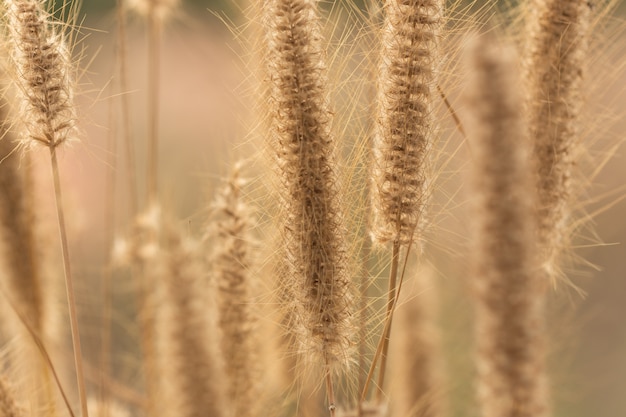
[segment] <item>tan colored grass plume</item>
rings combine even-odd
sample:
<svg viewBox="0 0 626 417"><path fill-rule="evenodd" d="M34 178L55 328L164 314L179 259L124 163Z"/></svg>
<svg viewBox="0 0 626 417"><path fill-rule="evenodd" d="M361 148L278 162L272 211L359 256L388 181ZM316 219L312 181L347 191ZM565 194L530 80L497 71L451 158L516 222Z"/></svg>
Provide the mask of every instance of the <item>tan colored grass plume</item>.
<svg viewBox="0 0 626 417"><path fill-rule="evenodd" d="M168 398L174 404L173 416L199 417L208 415L217 417L229 415L227 405L224 401L224 391L222 359L218 352L219 340L217 326L213 321L216 315L214 295L207 290L204 279L204 269L198 243L183 235L173 226L168 226L164 231L163 256L166 260L163 322L157 323L157 330L160 334L162 349L166 359L162 365L163 377L172 387L172 396Z"/></svg>
<svg viewBox="0 0 626 417"><path fill-rule="evenodd" d="M437 0L423 1L417 0L407 2L385 1L385 22L382 34L382 48L378 76L378 102L375 137L372 188L372 207L373 215L372 234L377 242L398 241L404 245L419 237L427 201L429 177L428 154L432 145L434 124L432 116L432 104L438 58L438 38L443 20L443 3Z"/></svg>
<svg viewBox="0 0 626 417"><path fill-rule="evenodd" d="M75 107L73 102L74 88L73 70L69 47L65 36L51 24L50 16L40 0L13 0L5 3L15 73L12 78L19 91L22 102L19 114L25 129L24 145L33 145L36 141L52 148L73 137L76 119Z"/></svg>
<svg viewBox="0 0 626 417"><path fill-rule="evenodd" d="M576 174L574 170L579 151L581 126L577 123L583 102L584 73L588 62L587 52L589 28L592 11L590 1L535 0L526 4L526 40L524 60L524 80L526 84L529 127L534 143L534 158L537 169L539 230L543 255L543 264L551 279L558 277L562 250L569 247L571 203L577 192Z"/></svg>
<svg viewBox="0 0 626 417"><path fill-rule="evenodd" d="M385 21L383 26L378 77L378 88L373 157L373 173L371 181L371 210L372 216L370 233L377 244L392 243L385 326L380 345L380 365L377 384L377 400L382 401L393 312L396 301L401 247L407 247L422 240L431 174L429 156L434 134L434 123L432 115L433 93L436 84L435 77L439 56L439 34L443 20L443 2L437 0L400 2L392 0L384 2ZM376 363L376 359L369 370L368 382L371 378Z"/></svg>
<svg viewBox="0 0 626 417"><path fill-rule="evenodd" d="M475 299L475 325L477 384L478 398L482 417L541 417L549 415L548 392L545 363L544 318L545 290L547 283L538 263L534 212L535 192L529 155L531 149L523 116L523 97L520 93L516 57L511 49L498 45L493 37L483 36L473 46L469 60L470 74L466 96L469 123L467 129L473 152L472 186L474 235L472 256L473 270L471 281Z"/></svg>
<svg viewBox="0 0 626 417"><path fill-rule="evenodd" d="M347 256L336 171L335 140L331 133L332 114L327 98L326 71L318 11L318 2L311 0L269 0L264 2L263 19L265 34L265 67L268 80L267 95L270 129L269 143L274 155L280 181L281 216L288 268L287 277L292 281L293 306L298 327L299 340L306 357L326 369L327 393L332 415L335 407L330 372L350 363L353 333L352 314L352 286L347 267Z"/></svg>
<svg viewBox="0 0 626 417"><path fill-rule="evenodd" d="M231 406L235 417L254 417L259 413L261 404L260 391L259 359L258 326L254 302L259 287L252 281L255 277L251 271L253 246L251 232L253 221L250 209L243 200L242 191L246 181L240 175L241 164L236 164L230 177L219 193L215 201L205 245L210 254L211 277L212 285L217 288L218 324L221 331L221 353L224 358L227 383L228 402Z"/></svg>
<svg viewBox="0 0 626 417"><path fill-rule="evenodd" d="M43 328L43 287L34 228L36 223L33 207L28 204L31 191L28 186L27 175L28 166L22 167L21 153L16 149L18 145L12 138L7 129L8 120L3 118L2 133L0 140L0 191L3 197L0 207L0 222L4 244L3 246L5 263L8 269L6 273L15 302L33 330L41 335ZM6 107L2 107L2 112L6 111Z"/></svg>

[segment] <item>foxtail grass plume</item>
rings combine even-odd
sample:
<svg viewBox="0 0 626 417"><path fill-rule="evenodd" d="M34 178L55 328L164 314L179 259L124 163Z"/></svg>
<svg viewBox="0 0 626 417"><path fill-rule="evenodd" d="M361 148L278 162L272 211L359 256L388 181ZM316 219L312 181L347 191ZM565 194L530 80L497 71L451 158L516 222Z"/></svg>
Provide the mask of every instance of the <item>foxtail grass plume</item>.
<svg viewBox="0 0 626 417"><path fill-rule="evenodd" d="M156 334L157 320L157 315L161 301L164 284L163 283L166 272L165 259L162 255L162 251L160 239L163 232L163 219L162 210L159 204L154 203L136 217L132 233L128 238L116 238L114 243L111 257L115 266L131 266L132 275L135 279L134 288L137 305L138 326L142 358L142 370L145 381L145 388L149 412L153 414L159 411L162 399L159 394L163 391L164 380L158 376L162 373L158 359Z"/></svg>
<svg viewBox="0 0 626 417"><path fill-rule="evenodd" d="M163 232L163 242L159 257L162 261L163 273L160 277L164 282L154 284L164 286L163 297L156 323L156 329L161 360L159 377L163 379L164 397L167 402L165 406L168 416L185 417L228 416L224 395L225 388L222 359L219 353L219 340L217 324L213 321L216 316L214 295L209 292L206 285L204 267L198 243L182 235L174 225L165 225Z"/></svg>
<svg viewBox="0 0 626 417"><path fill-rule="evenodd" d="M250 269L252 260L251 234L252 218L248 208L242 199L241 192L245 182L240 176L241 165L236 164L231 177L220 192L214 205L214 211L207 241L211 251L210 264L212 268L212 278L217 289L217 301L219 317L219 326L222 332L221 343L221 351L224 358L226 375L228 382L228 402L234 408L234 417L255 417L259 410L258 342L256 336L257 322L253 309L253 296L255 292Z"/></svg>
<svg viewBox="0 0 626 417"><path fill-rule="evenodd" d="M436 67L438 56L438 34L442 21L443 3L438 0L412 0L401 2L391 0L384 3L385 18L382 34L378 81L378 90L373 157L373 173L371 181L371 218L370 232L374 242L381 244L392 241L392 245L385 325L381 340L380 363L377 385L378 400L382 401L393 313L397 289L398 268L401 248L421 239L428 196L429 169L428 160L433 134L431 109ZM369 374L374 371L375 360Z"/></svg>
<svg viewBox="0 0 626 417"><path fill-rule="evenodd" d="M348 363L350 356L353 327L351 321L352 291L347 269L347 258L336 174L335 145L331 132L331 112L327 98L324 56L315 0L267 0L264 4L264 25L266 45L265 65L269 85L267 100L271 129L270 142L275 155L281 181L281 198L283 229L288 267L287 276L291 281L295 312L293 316L299 325L301 344L306 354L314 353L328 367Z"/></svg>
<svg viewBox="0 0 626 417"><path fill-rule="evenodd" d="M31 338L30 331L42 338L52 334L52 314L48 305L53 298L50 278L50 270L41 250L44 246L33 202L35 192L31 176L30 158L17 151L17 145L7 127L8 122L4 119L0 141L0 193L3 197L0 204L0 229L2 258L0 262L3 266L2 285L15 308L19 313L19 318L13 313L4 315L9 334L22 335L17 339L21 346L11 352L26 377L35 381L45 394L30 396L33 405L38 399L43 403L50 403L53 389L49 372ZM0 113L7 109L3 107Z"/></svg>
<svg viewBox="0 0 626 417"><path fill-rule="evenodd" d="M528 3L527 42L524 59L525 77L528 92L527 101L530 131L534 142L534 157L538 172L538 187L539 193L538 206L540 243L542 247L544 268L550 272L550 278L554 278L559 270L559 255L569 244L568 228L571 202L576 185L574 167L579 146L580 127L577 122L581 112L583 79L587 58L588 36L592 3L584 0L567 1L553 0L536 0Z"/></svg>
<svg viewBox="0 0 626 417"><path fill-rule="evenodd" d="M474 230L472 287L474 291L476 318L476 356L478 398L482 417L544 417L549 415L547 381L545 365L544 312L546 280L537 260L534 207L535 191L529 154L531 150L523 118L523 97L520 93L516 59L512 50L497 45L493 39L484 36L482 42L474 44L469 64L471 72L466 95L470 118L467 129L474 156L472 184Z"/></svg>
<svg viewBox="0 0 626 417"><path fill-rule="evenodd" d="M8 0L6 2L8 24L12 47L12 58L14 66L13 80L19 91L22 103L19 114L25 129L23 144L33 144L37 142L53 148L74 136L76 117L73 99L74 83L70 51L60 26L53 24L52 18L44 7L44 2L37 0Z"/></svg>
<svg viewBox="0 0 626 417"><path fill-rule="evenodd" d="M443 2L439 0L422 0L398 1L385 1L384 9L386 14L381 43L382 47L378 81L378 106L376 116L372 188L372 219L371 234L378 243L396 240L404 246L414 239L414 233L419 235L427 202L429 174L428 157L433 137L432 98L438 54L438 37L443 18Z"/></svg>

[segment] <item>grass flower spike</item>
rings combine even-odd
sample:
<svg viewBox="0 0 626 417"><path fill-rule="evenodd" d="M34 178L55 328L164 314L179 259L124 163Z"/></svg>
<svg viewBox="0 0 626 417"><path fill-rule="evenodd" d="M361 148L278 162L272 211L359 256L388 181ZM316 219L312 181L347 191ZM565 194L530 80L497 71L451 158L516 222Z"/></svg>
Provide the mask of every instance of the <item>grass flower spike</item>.
<svg viewBox="0 0 626 417"><path fill-rule="evenodd" d="M283 233L286 250L287 276L291 281L294 315L300 344L309 362L321 364L326 376L326 389L331 417L335 414L335 402L332 380L332 371L346 365L350 360L352 348L352 290L347 268L347 256L336 174L335 145L331 132L331 112L327 98L324 55L316 0L269 0L264 3L264 25L266 44L265 64L269 79L268 98L271 142L281 182L281 204L283 212Z"/></svg>
<svg viewBox="0 0 626 417"><path fill-rule="evenodd" d="M255 276L250 273L252 249L250 241L253 221L249 210L242 198L241 192L245 182L240 176L241 165L237 164L233 170L232 175L219 194L214 205L214 216L206 243L212 251L210 262L212 268L214 284L217 288L217 302L219 313L219 326L222 332L221 343L221 351L224 358L226 375L228 379L228 398L236 417L255 417L260 410L258 406L259 398L258 370L259 366L258 343L256 339L257 320L254 314L254 302L255 286L252 280Z"/></svg>
<svg viewBox="0 0 626 417"><path fill-rule="evenodd" d="M287 254L296 290L298 315L305 331L303 343L307 350L319 353L327 364L347 363L350 343L350 285L346 268L346 252L344 246L335 171L334 142L330 132L331 114L326 97L325 84L326 80L316 2L308 0L271 0L266 2L267 52L267 63L270 80L269 97L271 117L272 141L282 181L282 203L286 216L284 225Z"/></svg>
<svg viewBox="0 0 626 417"><path fill-rule="evenodd" d="M379 74L378 105L374 152L374 173L372 182L373 216L372 234L379 243L397 240L404 245L408 244L419 231L418 227L422 221L426 203L428 178L427 156L431 146L433 122L431 112L438 47L438 34L442 20L443 6L439 0L414 0L401 2L388 0L385 6L386 16L382 42L382 51Z"/></svg>
<svg viewBox="0 0 626 417"><path fill-rule="evenodd" d="M551 279L558 275L560 251L569 246L569 221L571 201L576 191L576 183L574 169L580 144L578 138L580 127L577 122L582 104L583 76L587 58L588 35L591 13L591 3L587 1L537 0L529 3L528 32L525 60L525 75L528 92L529 127L534 141L534 157L538 172L539 208L539 231L543 253L544 268L550 272Z"/></svg>
<svg viewBox="0 0 626 417"><path fill-rule="evenodd" d="M421 238L430 178L428 154L432 145L433 125L431 110L436 66L438 59L438 37L443 18L443 3L438 0L420 0L400 1L392 0L385 2L385 21L383 26L378 79L377 122L375 126L373 172L371 183L372 208L371 235L376 243L392 242L391 261L385 328L381 339L380 364L378 379L378 401L382 401L391 326L396 295L400 250ZM370 370L370 376L374 369L375 361Z"/></svg>
<svg viewBox="0 0 626 417"><path fill-rule="evenodd" d="M544 417L548 415L544 331L545 277L538 266L536 249L534 203L536 193L533 186L532 165L529 158L530 148L522 115L523 98L519 92L515 60L511 51L497 45L492 39L486 38L482 43L475 45L471 59L472 77L468 84L467 108L472 109L472 117L468 132L474 152L473 186L475 227L473 253L474 272L472 282L476 300L476 326L478 397L483 417Z"/></svg>
<svg viewBox="0 0 626 417"><path fill-rule="evenodd" d="M73 82L70 52L62 32L55 30L50 21L49 13L45 11L43 2L36 0L15 0L6 2L12 46L15 76L14 80L21 94L22 104L20 113L27 135L24 139L24 144L32 144L38 142L53 148L71 138L74 132L76 116L73 100Z"/></svg>

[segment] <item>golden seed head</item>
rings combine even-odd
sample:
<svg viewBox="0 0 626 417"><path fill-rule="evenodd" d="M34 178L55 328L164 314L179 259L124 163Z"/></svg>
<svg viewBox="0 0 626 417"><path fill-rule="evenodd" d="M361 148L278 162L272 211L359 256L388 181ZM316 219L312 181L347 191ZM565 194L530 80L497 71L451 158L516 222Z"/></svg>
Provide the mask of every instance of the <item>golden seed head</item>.
<svg viewBox="0 0 626 417"><path fill-rule="evenodd" d="M219 313L219 326L222 332L221 343L221 351L224 358L226 374L228 381L228 400L233 404L234 414L239 417L254 417L257 413L259 377L256 371L258 367L258 346L255 333L257 326L257 321L253 309L253 296L255 288L250 270L251 260L251 237L252 217L247 206L240 196L245 182L240 176L241 164L236 164L231 177L217 196L212 217L212 221L206 242L213 247L209 262L212 267L213 279L217 288L217 302Z"/></svg>
<svg viewBox="0 0 626 417"><path fill-rule="evenodd" d="M181 417L222 416L227 414L224 408L224 393L222 356L218 353L219 339L218 330L215 321L216 312L214 295L206 284L204 263L198 242L183 234L176 225L165 223L162 233L162 242L159 260L163 266L162 280L161 284L163 288L162 301L157 312L156 330L159 336L162 357L165 361L161 367L164 380L164 387L170 414Z"/></svg>
<svg viewBox="0 0 626 417"><path fill-rule="evenodd" d="M317 2L309 0L270 0L265 3L266 63L269 80L268 99L271 127L271 145L274 150L281 180L281 200L284 216L284 236L287 251L286 260L290 270L288 275L293 281L294 317L304 352L311 353L328 365L346 364L351 350L351 291L346 264L347 260L336 176L335 145L330 132L331 114L327 99L325 66L321 32L316 9Z"/></svg>
<svg viewBox="0 0 626 417"><path fill-rule="evenodd" d="M9 28L12 44L12 57L14 65L14 81L20 93L22 105L20 113L26 132L23 144L32 144L39 142L51 147L55 147L67 140L74 137L76 117L73 96L74 83L71 65L71 55L62 33L56 29L51 17L44 9L44 3L36 0L14 0L9 2L8 12Z"/></svg>
<svg viewBox="0 0 626 417"><path fill-rule="evenodd" d="M472 110L468 125L468 134L473 146L474 163L472 189L474 206L473 221L475 238L473 246L473 288L476 299L476 327L478 395L483 415L487 417L498 417L506 415L533 416L546 416L548 411L543 325L545 292L547 281L538 267L536 252L535 190L533 186L532 165L529 158L530 145L523 117L523 99L520 93L516 62L512 50L503 48L491 41L486 41L474 47L471 59L472 77L468 83L467 96L467 108Z"/></svg>
<svg viewBox="0 0 626 417"><path fill-rule="evenodd" d="M374 172L372 182L372 235L376 241L381 243L397 239L404 245L421 235L419 228L423 225L428 189L428 154L430 150L433 132L431 111L432 103L431 92L434 86L435 72L437 57L438 34L442 19L443 4L438 0L402 2L390 1L385 4L386 17L382 37L382 51L380 61L378 103L374 150Z"/></svg>
<svg viewBox="0 0 626 417"><path fill-rule="evenodd" d="M580 147L579 137L580 127L578 123L582 105L583 76L586 64L591 10L587 1L568 1L536 0L530 3L524 64L530 131L534 141L534 160L538 173L537 177L539 216L539 231L543 253L543 262L545 271L558 271L560 252L569 245L570 204L576 193L577 180L574 168Z"/></svg>

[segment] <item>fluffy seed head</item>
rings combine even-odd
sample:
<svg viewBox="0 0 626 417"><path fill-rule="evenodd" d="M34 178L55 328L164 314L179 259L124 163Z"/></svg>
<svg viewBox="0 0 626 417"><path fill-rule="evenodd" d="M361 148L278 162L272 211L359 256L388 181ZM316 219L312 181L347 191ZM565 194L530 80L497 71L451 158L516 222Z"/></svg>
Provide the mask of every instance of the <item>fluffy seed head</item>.
<svg viewBox="0 0 626 417"><path fill-rule="evenodd" d="M523 98L519 93L519 80L512 52L497 45L487 39L472 49L471 61L472 77L468 84L467 108L472 110L467 130L474 154L473 185L475 238L473 256L474 271L472 281L476 299L476 327L478 395L483 417L515 416L520 417L542 417L548 414L547 385L544 362L544 327L543 322L546 281L538 266L536 251L534 203L535 197L528 139L522 115Z"/></svg>
<svg viewBox="0 0 626 417"><path fill-rule="evenodd" d="M159 307L156 324L162 361L161 369L168 409L168 415L180 417L198 417L207 416L220 417L227 414L223 400L223 371L221 357L218 352L219 339L217 326L213 320L216 315L214 301L214 295L209 292L206 285L202 260L198 244L171 226L164 227L162 251L158 254L163 263L164 273L161 277L164 281L160 284L164 287L162 303Z"/></svg>
<svg viewBox="0 0 626 417"><path fill-rule="evenodd" d="M569 208L575 189L574 166L579 146L578 136L580 129L577 123L581 108L583 79L588 41L588 29L591 11L589 2L581 0L560 1L556 0L534 0L529 7L526 54L524 63L528 94L527 101L529 117L529 126L534 142L534 157L538 172L539 208L539 230L544 256L544 268L551 272L558 267L558 256L561 249L569 245L568 226Z"/></svg>
<svg viewBox="0 0 626 417"><path fill-rule="evenodd" d="M267 0L264 5L264 22L266 37L266 67L269 80L268 95L271 129L271 145L275 154L281 180L281 200L284 217L284 235L287 251L286 256L293 288L295 317L300 329L300 340L306 352L316 352L328 365L346 363L351 342L351 289L346 267L347 256L344 243L335 169L334 142L330 132L331 114L326 96L326 79L320 30L315 0Z"/></svg>
<svg viewBox="0 0 626 417"><path fill-rule="evenodd" d="M386 18L383 33L381 59L379 72L378 103L374 151L374 173L372 181L372 236L380 243L397 239L404 245L413 240L414 233L419 236L427 198L428 163L427 156L431 146L432 134L431 98L437 57L437 38L442 19L442 3L438 0L411 0L407 1L389 1L385 3Z"/></svg>
<svg viewBox="0 0 626 417"><path fill-rule="evenodd" d="M14 66L14 81L20 93L22 105L19 113L25 129L24 144L42 143L53 148L74 135L76 115L73 100L73 82L70 52L63 35L55 26L50 15L45 11L44 2L36 0L12 0L7 2L8 25L12 46L12 58Z"/></svg>
<svg viewBox="0 0 626 417"><path fill-rule="evenodd" d="M233 406L235 417L254 417L257 413L258 393L257 389L259 377L256 371L258 364L256 336L257 322L253 312L253 299L254 289L250 270L251 260L250 232L252 221L248 208L241 198L241 190L244 182L239 175L240 165L236 165L231 178L219 194L214 207L213 219L207 242L213 248L210 260L214 280L217 287L217 301L219 313L219 326L222 332L221 345L229 387L228 391L229 401Z"/></svg>

